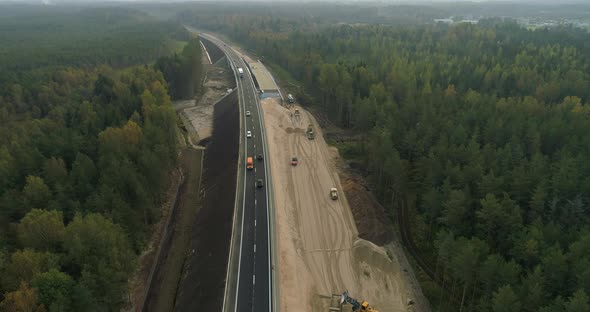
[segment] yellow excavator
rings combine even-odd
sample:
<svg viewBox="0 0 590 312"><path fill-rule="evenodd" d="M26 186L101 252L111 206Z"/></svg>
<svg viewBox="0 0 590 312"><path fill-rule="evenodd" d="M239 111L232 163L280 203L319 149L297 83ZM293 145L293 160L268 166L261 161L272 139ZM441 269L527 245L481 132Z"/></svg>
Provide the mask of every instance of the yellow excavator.
<svg viewBox="0 0 590 312"><path fill-rule="evenodd" d="M354 312L358 311L373 312L379 312L368 305L370 304L366 301L359 302L359 301L349 296L348 291L345 291L341 296L340 303L341 307L344 303L352 304L352 311Z"/></svg>

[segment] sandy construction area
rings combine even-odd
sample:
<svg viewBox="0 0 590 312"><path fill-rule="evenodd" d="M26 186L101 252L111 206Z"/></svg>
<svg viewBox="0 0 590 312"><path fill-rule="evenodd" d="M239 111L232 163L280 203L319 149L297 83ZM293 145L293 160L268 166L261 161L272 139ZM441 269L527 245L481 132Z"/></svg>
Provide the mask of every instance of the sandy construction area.
<svg viewBox="0 0 590 312"><path fill-rule="evenodd" d="M292 114L294 110L280 106L275 99L262 100L274 191L278 241L280 296L281 311L329 311L331 294L337 294L348 290L351 296L359 300L366 300L380 312L397 311L410 311L406 305L409 291L404 284L399 263L394 263L382 248L358 238L358 232L339 179L333 159L334 155L322 137L321 130L311 115L297 106L301 114L299 118ZM316 136L315 140L308 140L304 132L309 124L313 125ZM331 200L328 193L331 187L339 188L339 200ZM300 164L291 167L291 156L297 156Z"/></svg>

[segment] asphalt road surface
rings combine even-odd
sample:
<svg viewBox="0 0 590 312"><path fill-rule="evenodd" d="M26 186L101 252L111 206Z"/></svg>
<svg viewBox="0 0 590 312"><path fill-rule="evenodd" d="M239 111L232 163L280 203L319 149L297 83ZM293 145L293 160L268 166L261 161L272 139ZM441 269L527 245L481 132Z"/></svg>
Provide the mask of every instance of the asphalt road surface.
<svg viewBox="0 0 590 312"><path fill-rule="evenodd" d="M218 40L206 37L217 43L230 59L231 66L240 67L244 70L243 78L238 78L238 94L240 105L243 105L242 113L249 111L251 115L245 117L245 128L242 136L245 140L245 162L248 156L254 158L254 168L246 172L245 183L242 226L237 287L237 297L235 311L254 311L258 312L271 311L271 284L268 214L267 174L265 166L266 159L257 160L257 154L265 155L263 137L261 131L262 123L260 117L258 93L254 86L251 74L244 62L234 51ZM261 187L257 187L256 182L260 179L265 184ZM251 131L252 137L246 137L246 131Z"/></svg>

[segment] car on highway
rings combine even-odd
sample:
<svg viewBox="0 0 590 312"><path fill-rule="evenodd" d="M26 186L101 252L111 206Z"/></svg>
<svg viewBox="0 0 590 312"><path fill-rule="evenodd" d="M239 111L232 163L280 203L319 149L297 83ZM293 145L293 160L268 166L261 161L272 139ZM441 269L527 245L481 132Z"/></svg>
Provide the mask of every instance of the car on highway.
<svg viewBox="0 0 590 312"><path fill-rule="evenodd" d="M338 197L338 193L336 188L331 188L330 191L330 196L332 200L336 200Z"/></svg>
<svg viewBox="0 0 590 312"><path fill-rule="evenodd" d="M293 166L297 166L298 162L298 160L296 156L293 156L291 159L291 165Z"/></svg>
<svg viewBox="0 0 590 312"><path fill-rule="evenodd" d="M246 116L251 116L251 112L250 111L246 111Z"/></svg>
<svg viewBox="0 0 590 312"><path fill-rule="evenodd" d="M256 183L256 187L258 188L262 188L264 185L264 183L262 179L258 179Z"/></svg>
<svg viewBox="0 0 590 312"><path fill-rule="evenodd" d="M252 136L252 135L251 131L247 131L246 134L247 138L251 138Z"/></svg>
<svg viewBox="0 0 590 312"><path fill-rule="evenodd" d="M263 159L263 155L262 154L258 154L256 157L258 161L262 161Z"/></svg>

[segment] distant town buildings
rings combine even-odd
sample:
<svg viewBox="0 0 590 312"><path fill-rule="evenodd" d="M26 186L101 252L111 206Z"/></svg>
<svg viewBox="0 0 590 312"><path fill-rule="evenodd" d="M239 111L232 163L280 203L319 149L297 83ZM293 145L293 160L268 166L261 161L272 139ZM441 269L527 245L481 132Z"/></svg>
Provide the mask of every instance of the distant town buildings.
<svg viewBox="0 0 590 312"><path fill-rule="evenodd" d="M521 25L528 28L533 29L539 28L554 27L562 25L572 25L575 27L581 28L590 29L590 21L574 20L567 19L557 20L550 19L534 18L520 17L515 20Z"/></svg>
<svg viewBox="0 0 590 312"><path fill-rule="evenodd" d="M449 18L450 19L434 19L434 22L437 23L453 24L454 22L453 20Z"/></svg>
<svg viewBox="0 0 590 312"><path fill-rule="evenodd" d="M478 22L478 20L474 19L456 19L452 17L448 18L442 19L434 19L434 23L453 24L466 23L473 24L477 24Z"/></svg>
<svg viewBox="0 0 590 312"><path fill-rule="evenodd" d="M512 19L522 26L531 29L543 28L547 28L554 27L562 25L572 25L575 27L582 28L590 30L590 20L578 20L562 19L558 20L550 19L545 19L538 17L520 17L516 18L506 17L501 18ZM451 25L452 24L462 24L460 23L476 24L484 17L474 18L469 16L465 17L458 17L452 16L448 18L443 18L433 19L434 23L439 23Z"/></svg>

